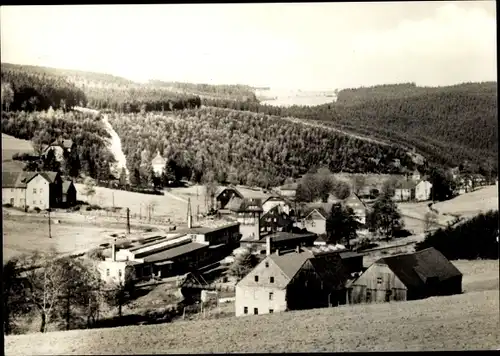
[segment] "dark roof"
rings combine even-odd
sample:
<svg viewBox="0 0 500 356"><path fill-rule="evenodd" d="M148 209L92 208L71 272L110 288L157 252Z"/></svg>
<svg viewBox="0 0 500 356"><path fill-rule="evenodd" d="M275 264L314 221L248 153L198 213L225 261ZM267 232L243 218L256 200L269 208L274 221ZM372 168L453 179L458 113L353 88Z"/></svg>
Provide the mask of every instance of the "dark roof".
<svg viewBox="0 0 500 356"><path fill-rule="evenodd" d="M316 237L316 234L312 233L298 234L287 232L278 232L267 235L259 240L264 241L269 237L272 240L270 241L275 242L289 241L293 240L302 239L312 238Z"/></svg>
<svg viewBox="0 0 500 356"><path fill-rule="evenodd" d="M387 257L381 259L376 262L378 264L386 264L407 287L419 287L426 283L426 280L431 277L437 277L440 282L456 276L460 276L463 274L440 252L432 247L410 254L404 254Z"/></svg>
<svg viewBox="0 0 500 356"><path fill-rule="evenodd" d="M238 190L238 189L232 186L220 186L216 189L215 194L216 199L222 193L226 190L231 190L235 192L238 197L243 198L243 195Z"/></svg>
<svg viewBox="0 0 500 356"><path fill-rule="evenodd" d="M26 188L28 182L30 181L39 174L46 179L49 183L53 183L58 174L59 173L53 172L10 172L2 171L2 188Z"/></svg>
<svg viewBox="0 0 500 356"><path fill-rule="evenodd" d="M302 216L307 217L315 210L320 214L326 219L328 216L330 211L333 204L329 203L322 203L320 204L311 204L307 206L306 207L303 211L303 212Z"/></svg>
<svg viewBox="0 0 500 356"><path fill-rule="evenodd" d="M327 242L325 238L322 236L318 236L316 240L314 241L317 242L325 242L325 243Z"/></svg>
<svg viewBox="0 0 500 356"><path fill-rule="evenodd" d="M294 251L293 252L280 254L281 255L274 254L270 255L270 257L288 278L291 279L295 276L302 266L309 258L313 257L312 253L308 251L302 251L298 253Z"/></svg>
<svg viewBox="0 0 500 356"><path fill-rule="evenodd" d="M268 215L270 215L274 213L276 213L287 218L289 218L289 215L286 213L281 205L276 205L270 209L265 213L262 216L262 218L264 218Z"/></svg>
<svg viewBox="0 0 500 356"><path fill-rule="evenodd" d="M155 254L150 255L144 258L144 261L148 263L164 261L172 259L191 252L205 248L208 248L208 245L193 242L191 243L183 244L183 245L162 251Z"/></svg>
<svg viewBox="0 0 500 356"><path fill-rule="evenodd" d="M242 199L238 197L234 196L228 203L225 208L234 212L248 212L246 211L263 212L262 205L262 199L255 199L251 200L246 198Z"/></svg>
<svg viewBox="0 0 500 356"><path fill-rule="evenodd" d="M26 188L26 179L31 177L35 173L27 172L8 172L2 171L2 188Z"/></svg>

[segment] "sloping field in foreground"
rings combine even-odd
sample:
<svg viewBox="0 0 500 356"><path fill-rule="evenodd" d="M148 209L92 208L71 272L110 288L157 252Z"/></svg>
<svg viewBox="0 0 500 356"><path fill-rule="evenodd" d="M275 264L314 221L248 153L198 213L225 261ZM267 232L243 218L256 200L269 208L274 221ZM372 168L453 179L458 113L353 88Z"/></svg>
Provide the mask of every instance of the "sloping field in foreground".
<svg viewBox="0 0 500 356"><path fill-rule="evenodd" d="M499 291L486 291L446 297L437 297L419 301L372 305L362 305L238 318L230 318L192 322L178 322L170 324L59 332L5 337L5 355L66 354L116 354L257 352L349 351L446 350L462 350L495 349L500 347L498 310L499 306Z"/></svg>

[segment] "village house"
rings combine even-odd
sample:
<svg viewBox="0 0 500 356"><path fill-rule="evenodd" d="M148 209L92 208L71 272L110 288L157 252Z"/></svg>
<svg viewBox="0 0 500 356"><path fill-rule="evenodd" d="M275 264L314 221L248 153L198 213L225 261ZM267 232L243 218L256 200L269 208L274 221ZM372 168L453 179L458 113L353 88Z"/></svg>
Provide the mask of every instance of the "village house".
<svg viewBox="0 0 500 356"><path fill-rule="evenodd" d="M348 284L348 294L347 299L350 304L413 300L431 296L456 294L462 292L462 273L443 255L437 249L429 248L410 254L401 254L380 259L373 264L360 276Z"/></svg>
<svg viewBox="0 0 500 356"><path fill-rule="evenodd" d="M418 201L426 201L430 199L431 195L432 183L426 180L421 180L416 184L415 189L415 200Z"/></svg>
<svg viewBox="0 0 500 356"><path fill-rule="evenodd" d="M262 206L263 210L264 215L265 214L272 209L277 206L280 206L283 212L290 216L294 216L294 210L292 207L292 202L287 199L287 198L276 196L271 196L263 202Z"/></svg>
<svg viewBox="0 0 500 356"><path fill-rule="evenodd" d="M224 209L225 209L230 200L234 197L239 197L237 198L243 199L244 198L242 194L234 187L218 187L215 193L214 200L215 198L215 206L217 210Z"/></svg>
<svg viewBox="0 0 500 356"><path fill-rule="evenodd" d="M308 231L315 233L319 235L326 234L326 221L330 211L333 204L329 203L323 203L319 204L309 204L304 211L303 216L304 216L299 223L299 227L304 228Z"/></svg>
<svg viewBox="0 0 500 356"><path fill-rule="evenodd" d="M292 229L294 221L286 212L282 205L276 205L263 214L260 220L260 229L261 233L266 232L289 231Z"/></svg>
<svg viewBox="0 0 500 356"><path fill-rule="evenodd" d="M246 198L242 199L236 196L234 196L227 204L224 210L219 210L219 214L224 214L226 217L239 223L240 232L242 240L258 241L260 237L260 222L262 214L262 201L259 199L248 199Z"/></svg>
<svg viewBox="0 0 500 356"><path fill-rule="evenodd" d="M364 225L366 224L367 208L367 207L364 202L360 199L358 195L352 192L351 193L342 203L345 206L350 207L353 211L355 215L357 220L360 224Z"/></svg>
<svg viewBox="0 0 500 356"><path fill-rule="evenodd" d="M416 183L412 180L402 180L398 182L397 182L395 186L393 200L400 202L409 201L413 201L415 198L415 189Z"/></svg>
<svg viewBox="0 0 500 356"><path fill-rule="evenodd" d="M298 186L298 183L289 183L291 184L286 184L275 188L275 192L279 194L281 196L286 197L291 199L295 198Z"/></svg>
<svg viewBox="0 0 500 356"><path fill-rule="evenodd" d="M61 201L63 206L70 207L75 205L77 201L77 191L72 181L68 181L64 180L62 184L62 201Z"/></svg>
<svg viewBox="0 0 500 356"><path fill-rule="evenodd" d="M104 281L110 276L120 275L127 266L133 266L135 278L145 280L153 278L163 278L183 274L200 268L220 260L229 255L238 244L240 236L238 223L233 223L212 227L194 227L190 225L192 220L188 218L188 229L168 232L162 237L153 239L153 241L115 252L113 251L111 259L105 261L100 265L101 274Z"/></svg>
<svg viewBox="0 0 500 356"><path fill-rule="evenodd" d="M65 139L61 140L55 141L48 145L43 145L42 148L42 157L44 157L45 158L50 150L53 150L57 161L61 163L64 159L65 152L66 153L72 152L71 151L73 145L73 141L70 139Z"/></svg>
<svg viewBox="0 0 500 356"><path fill-rule="evenodd" d="M10 204L15 207L26 209L31 209L38 208L43 210L60 206L62 199L62 180L60 174L55 172L2 172L2 204Z"/></svg>
<svg viewBox="0 0 500 356"><path fill-rule="evenodd" d="M161 176L164 171L166 164L166 159L161 156L159 151L158 151L156 156L153 159L151 163L153 168L154 174L157 176Z"/></svg>
<svg viewBox="0 0 500 356"><path fill-rule="evenodd" d="M298 248L288 252L278 250L271 254L271 246L267 244L267 257L262 261L246 276L236 285L235 310L236 316L253 315L332 306L345 303L344 286L348 276L343 266L340 257L336 254L315 257L312 253Z"/></svg>

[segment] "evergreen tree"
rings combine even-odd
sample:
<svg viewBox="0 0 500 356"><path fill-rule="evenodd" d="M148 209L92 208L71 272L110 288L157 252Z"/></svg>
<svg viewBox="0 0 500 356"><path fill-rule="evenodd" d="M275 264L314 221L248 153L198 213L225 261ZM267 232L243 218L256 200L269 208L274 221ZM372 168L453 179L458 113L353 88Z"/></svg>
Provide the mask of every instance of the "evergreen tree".
<svg viewBox="0 0 500 356"><path fill-rule="evenodd" d="M394 201L386 194L382 194L376 201L373 206L368 220L370 229L379 233L386 237L387 240L391 239L394 235L394 233L402 228L401 216Z"/></svg>
<svg viewBox="0 0 500 356"><path fill-rule="evenodd" d="M66 163L66 171L69 176L75 178L79 176L80 174L81 166L80 159L77 148L75 144L73 144L73 146L67 156Z"/></svg>
<svg viewBox="0 0 500 356"><path fill-rule="evenodd" d="M162 182L164 186L168 186L176 181L176 178L173 161L169 160L165 163L165 167L162 173Z"/></svg>
<svg viewBox="0 0 500 356"><path fill-rule="evenodd" d="M346 207L339 203L334 204L326 222L327 242L332 243L336 243L341 241L345 241L348 248L350 247L350 240L357 238L357 231L360 225L353 211L350 207Z"/></svg>
<svg viewBox="0 0 500 356"><path fill-rule="evenodd" d="M122 167L120 174L119 181L121 187L125 187L127 183L127 176L125 167Z"/></svg>
<svg viewBox="0 0 500 356"><path fill-rule="evenodd" d="M60 162L57 161L55 154L54 149L50 149L47 153L43 161L43 171L59 172L60 168Z"/></svg>

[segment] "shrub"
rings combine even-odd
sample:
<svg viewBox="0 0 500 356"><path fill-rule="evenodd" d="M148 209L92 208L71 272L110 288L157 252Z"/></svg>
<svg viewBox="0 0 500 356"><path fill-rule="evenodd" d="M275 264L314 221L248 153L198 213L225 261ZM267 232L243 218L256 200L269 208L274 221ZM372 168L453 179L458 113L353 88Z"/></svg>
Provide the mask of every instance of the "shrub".
<svg viewBox="0 0 500 356"><path fill-rule="evenodd" d="M3 204L2 206L7 208L11 208L14 206L12 204L8 203L7 204Z"/></svg>
<svg viewBox="0 0 500 356"><path fill-rule="evenodd" d="M42 212L40 211L42 210L38 207L35 207L33 210L38 213Z"/></svg>

